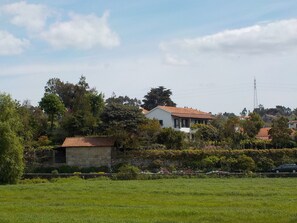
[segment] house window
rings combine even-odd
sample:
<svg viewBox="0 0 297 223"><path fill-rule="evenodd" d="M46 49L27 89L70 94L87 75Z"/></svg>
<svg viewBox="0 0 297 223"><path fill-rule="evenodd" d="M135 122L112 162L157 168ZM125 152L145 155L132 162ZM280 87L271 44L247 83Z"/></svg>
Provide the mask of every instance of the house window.
<svg viewBox="0 0 297 223"><path fill-rule="evenodd" d="M159 120L160 125L163 126L163 120Z"/></svg>
<svg viewBox="0 0 297 223"><path fill-rule="evenodd" d="M182 119L182 127L189 127L189 120L187 119Z"/></svg>
<svg viewBox="0 0 297 223"><path fill-rule="evenodd" d="M174 119L174 128L179 128L179 119Z"/></svg>

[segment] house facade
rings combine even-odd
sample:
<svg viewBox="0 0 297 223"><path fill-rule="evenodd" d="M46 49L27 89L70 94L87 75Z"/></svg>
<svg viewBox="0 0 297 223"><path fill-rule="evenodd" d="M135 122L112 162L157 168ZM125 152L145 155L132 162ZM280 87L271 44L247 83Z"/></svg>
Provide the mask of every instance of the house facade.
<svg viewBox="0 0 297 223"><path fill-rule="evenodd" d="M291 120L293 121L289 121L288 126L290 129L297 129L297 120Z"/></svg>
<svg viewBox="0 0 297 223"><path fill-rule="evenodd" d="M190 108L184 108L165 106L158 106L153 109L145 114L146 117L150 119L154 119L159 120L160 125L165 128L165 127L169 128L170 127L176 130L181 131L188 133L190 132L190 128L192 124L208 124L209 121L213 119L212 115L209 113Z"/></svg>
<svg viewBox="0 0 297 223"><path fill-rule="evenodd" d="M62 145L59 149L61 154L65 154L65 158L64 160L65 164L71 166L86 167L90 167L111 166L111 157L112 149L114 145L114 139L107 137L67 137Z"/></svg>

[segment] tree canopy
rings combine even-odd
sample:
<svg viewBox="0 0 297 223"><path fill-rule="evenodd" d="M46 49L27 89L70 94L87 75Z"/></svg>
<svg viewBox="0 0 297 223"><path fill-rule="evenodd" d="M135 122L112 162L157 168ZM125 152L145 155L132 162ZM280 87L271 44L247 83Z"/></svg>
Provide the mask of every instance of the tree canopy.
<svg viewBox="0 0 297 223"><path fill-rule="evenodd" d="M111 103L105 107L102 113L101 117L102 123L101 127L103 131L110 135L113 135L116 139L119 147L128 147L135 143L133 140L138 134L138 130L140 125L145 123L145 118L141 111L138 107L120 104L115 103Z"/></svg>
<svg viewBox="0 0 297 223"><path fill-rule="evenodd" d="M59 128L56 129L54 133L55 137L55 141L60 142L65 136L86 135L99 134L99 127L101 123L100 117L104 107L104 96L102 93L98 93L95 88L90 88L84 76L81 76L77 84L62 81L58 78L53 78L48 81L45 87L45 96L50 95L57 102L59 98L65 108L65 112L58 122ZM51 119L53 122L53 115L47 112ZM39 104L43 106L43 103Z"/></svg>
<svg viewBox="0 0 297 223"><path fill-rule="evenodd" d="M7 183L15 183L21 176L23 172L23 147L21 143L21 139L20 134L22 131L22 124L19 116L17 112L17 104L13 101L9 95L0 94L0 184Z"/></svg>
<svg viewBox="0 0 297 223"><path fill-rule="evenodd" d="M263 127L264 123L259 114L254 112L249 114L249 117L242 122L242 126L244 131L248 136L248 137L252 138L256 136L260 129Z"/></svg>
<svg viewBox="0 0 297 223"><path fill-rule="evenodd" d="M53 129L54 117L58 115L63 113L65 110L64 104L63 103L57 95L53 94L45 94L44 96L39 103L40 106L49 116L50 121L51 125L50 124L51 132Z"/></svg>
<svg viewBox="0 0 297 223"><path fill-rule="evenodd" d="M284 117L279 117L279 118L273 121L272 127L269 131L269 135L270 135L272 139L272 143L277 147L280 148L288 146L292 140L291 137L292 130L288 128L288 119Z"/></svg>
<svg viewBox="0 0 297 223"><path fill-rule="evenodd" d="M119 96L117 97L114 93L111 98L106 99L106 104L110 104L114 103L126 105L138 107L142 106L141 105L141 101L136 98L131 98L127 96Z"/></svg>
<svg viewBox="0 0 297 223"><path fill-rule="evenodd" d="M158 106L171 106L175 107L176 105L177 104L173 102L170 97L171 97L172 93L170 89L166 89L165 87L161 86L160 86L156 88L151 88L151 89L144 97L142 107L147 110L150 110Z"/></svg>

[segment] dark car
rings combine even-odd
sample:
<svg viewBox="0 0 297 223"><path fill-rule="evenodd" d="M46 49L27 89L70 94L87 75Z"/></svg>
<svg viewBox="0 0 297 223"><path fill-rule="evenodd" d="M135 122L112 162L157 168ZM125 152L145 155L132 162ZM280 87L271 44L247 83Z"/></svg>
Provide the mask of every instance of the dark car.
<svg viewBox="0 0 297 223"><path fill-rule="evenodd" d="M293 172L293 173L297 172L297 165L295 164L283 164L273 169L272 170L272 171L277 173L282 172Z"/></svg>

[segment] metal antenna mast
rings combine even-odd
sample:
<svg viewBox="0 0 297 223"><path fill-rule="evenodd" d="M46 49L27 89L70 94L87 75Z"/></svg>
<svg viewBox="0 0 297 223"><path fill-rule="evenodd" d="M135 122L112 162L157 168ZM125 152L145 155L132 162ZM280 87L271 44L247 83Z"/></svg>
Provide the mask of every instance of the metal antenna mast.
<svg viewBox="0 0 297 223"><path fill-rule="evenodd" d="M258 108L258 102L257 91L256 82L256 78L254 78L254 109Z"/></svg>

